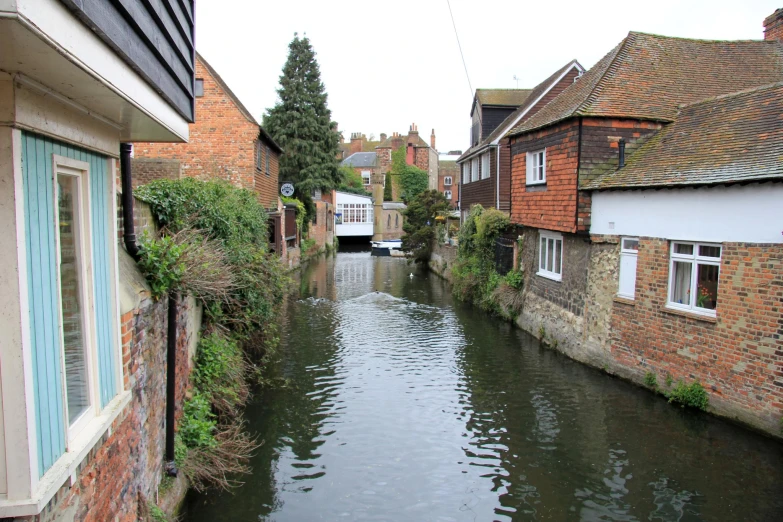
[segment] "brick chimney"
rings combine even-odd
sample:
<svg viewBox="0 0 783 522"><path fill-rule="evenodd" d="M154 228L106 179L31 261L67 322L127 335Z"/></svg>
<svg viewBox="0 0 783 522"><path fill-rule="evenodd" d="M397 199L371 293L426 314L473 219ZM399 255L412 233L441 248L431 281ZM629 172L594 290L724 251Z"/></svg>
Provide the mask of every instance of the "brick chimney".
<svg viewBox="0 0 783 522"><path fill-rule="evenodd" d="M764 20L764 36L765 40L774 40L783 41L783 8L779 8Z"/></svg>
<svg viewBox="0 0 783 522"><path fill-rule="evenodd" d="M415 123L412 123L409 131L409 135L414 135L412 134L418 135L418 131L417 126Z"/></svg>
<svg viewBox="0 0 783 522"><path fill-rule="evenodd" d="M363 135L357 132L351 134L350 151L351 154L358 152L362 152L363 146L362 148Z"/></svg>
<svg viewBox="0 0 783 522"><path fill-rule="evenodd" d="M387 134L383 133L381 133L380 136L380 141L382 142L386 140L387 138Z"/></svg>
<svg viewBox="0 0 783 522"><path fill-rule="evenodd" d="M431 147L432 149L436 149L436 136L433 127L431 134L430 141Z"/></svg>
<svg viewBox="0 0 783 522"><path fill-rule="evenodd" d="M413 144L409 142L407 145L407 149L406 162L409 166L414 164L414 149Z"/></svg>

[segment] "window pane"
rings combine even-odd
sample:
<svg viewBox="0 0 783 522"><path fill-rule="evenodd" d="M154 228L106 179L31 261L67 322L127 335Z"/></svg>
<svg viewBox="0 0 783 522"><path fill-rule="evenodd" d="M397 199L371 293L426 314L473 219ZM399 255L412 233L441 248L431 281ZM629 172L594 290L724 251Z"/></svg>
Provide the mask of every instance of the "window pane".
<svg viewBox="0 0 783 522"><path fill-rule="evenodd" d="M546 238L541 237L540 242L540 256L539 269L544 270L546 266Z"/></svg>
<svg viewBox="0 0 783 522"><path fill-rule="evenodd" d="M675 243L674 248L674 252L680 254L689 255L693 255L693 245L689 244L679 243Z"/></svg>
<svg viewBox="0 0 783 522"><path fill-rule="evenodd" d="M548 239L547 244L547 265L546 267L547 271L552 272L553 270L554 246L554 239Z"/></svg>
<svg viewBox="0 0 783 522"><path fill-rule="evenodd" d="M82 277L80 264L79 209L78 177L58 175L58 194L60 254L60 282L63 329L63 343L66 379L66 387L69 423L72 424L89 406L88 377L83 328Z"/></svg>
<svg viewBox="0 0 783 522"><path fill-rule="evenodd" d="M673 266L674 271L671 292L671 302L680 304L690 306L690 294L692 267L692 262L674 261Z"/></svg>
<svg viewBox="0 0 783 522"><path fill-rule="evenodd" d="M696 307L714 310L717 304L717 291L719 275L719 266L711 265L698 264L697 293L695 303ZM719 248L717 247L706 247L709 248Z"/></svg>
<svg viewBox="0 0 783 522"><path fill-rule="evenodd" d="M620 266L619 287L618 294L625 297L631 298L635 298L636 267L637 269L637 254L622 253L620 260Z"/></svg>
<svg viewBox="0 0 783 522"><path fill-rule="evenodd" d="M721 254L721 247L717 246L713 246L699 245L699 256L708 257L720 258Z"/></svg>
<svg viewBox="0 0 783 522"><path fill-rule="evenodd" d="M637 251L638 249L638 243L639 243L637 239L629 239L625 238L627 239L623 239L623 243L622 248L625 250L632 250Z"/></svg>
<svg viewBox="0 0 783 522"><path fill-rule="evenodd" d="M561 275L561 267L562 245L562 240L555 240L554 268L554 272Z"/></svg>

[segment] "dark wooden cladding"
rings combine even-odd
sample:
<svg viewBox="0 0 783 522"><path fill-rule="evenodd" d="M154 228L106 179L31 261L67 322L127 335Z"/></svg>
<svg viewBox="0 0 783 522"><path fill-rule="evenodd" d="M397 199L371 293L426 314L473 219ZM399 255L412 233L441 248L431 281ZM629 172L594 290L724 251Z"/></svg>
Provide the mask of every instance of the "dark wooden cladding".
<svg viewBox="0 0 783 522"><path fill-rule="evenodd" d="M497 169L496 156L497 152L493 147L486 152L490 154L490 176L486 179L482 179L462 185L460 205L461 209L469 209L472 205L479 204L486 208L496 208L497 190L496 177ZM481 163L480 156L479 157L479 165ZM466 163L470 165L470 160Z"/></svg>
<svg viewBox="0 0 783 522"><path fill-rule="evenodd" d="M177 112L190 122L194 121L194 90L195 61L193 0L60 0L90 28L161 95Z"/></svg>
<svg viewBox="0 0 783 522"><path fill-rule="evenodd" d="M481 140L486 139L510 114L516 110L515 108L505 108L501 109L497 108L490 108L484 107L482 110L482 131Z"/></svg>

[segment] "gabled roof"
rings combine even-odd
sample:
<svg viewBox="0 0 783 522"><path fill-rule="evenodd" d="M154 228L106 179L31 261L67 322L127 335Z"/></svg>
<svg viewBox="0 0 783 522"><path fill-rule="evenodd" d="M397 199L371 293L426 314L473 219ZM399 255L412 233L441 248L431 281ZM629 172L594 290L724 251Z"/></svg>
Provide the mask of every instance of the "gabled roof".
<svg viewBox="0 0 783 522"><path fill-rule="evenodd" d="M375 148L393 148L393 141L399 140L406 144L410 143L415 147L431 147L420 135L416 134L413 135L409 134L408 135L390 136L378 144Z"/></svg>
<svg viewBox="0 0 783 522"><path fill-rule="evenodd" d="M342 166L355 167L376 167L377 153L373 152L358 152L351 155L342 161L340 165Z"/></svg>
<svg viewBox="0 0 783 522"><path fill-rule="evenodd" d="M457 162L461 162L491 144L495 143L509 131L511 127L530 118L534 113L530 111L537 104L539 100L549 92L572 68L576 67L581 73L585 70L577 60L572 60L567 64L560 68L546 79L530 90L530 94L518 109L512 113L491 133L483 140L475 146L470 148L458 158Z"/></svg>
<svg viewBox="0 0 783 522"><path fill-rule="evenodd" d="M576 116L620 117L667 122L675 119L679 105L691 103L706 97L717 96L783 80L783 44L776 41L714 41L676 38L631 32L622 42L602 59L576 83L568 88L538 113L509 132L511 136L539 128Z"/></svg>
<svg viewBox="0 0 783 522"><path fill-rule="evenodd" d="M260 136L279 153L283 152L282 148L278 145L270 135L265 131L226 83L213 67L205 60L203 56L196 52L196 59L204 66L215 81L231 100L243 116L250 122L258 126L260 130Z"/></svg>
<svg viewBox="0 0 783 522"><path fill-rule="evenodd" d="M523 103L528 98L531 93L531 89L477 89L475 96L478 101L484 106L517 107Z"/></svg>
<svg viewBox="0 0 783 522"><path fill-rule="evenodd" d="M783 179L783 82L771 85L705 100L683 107L675 122L668 125L632 155L625 167L588 183L584 188L597 190L610 189L733 183L755 180Z"/></svg>

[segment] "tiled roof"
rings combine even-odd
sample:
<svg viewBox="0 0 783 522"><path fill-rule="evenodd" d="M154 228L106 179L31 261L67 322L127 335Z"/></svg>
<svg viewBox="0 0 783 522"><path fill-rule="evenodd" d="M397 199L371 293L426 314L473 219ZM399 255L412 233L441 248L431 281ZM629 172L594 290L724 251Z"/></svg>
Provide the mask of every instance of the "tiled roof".
<svg viewBox="0 0 783 522"><path fill-rule="evenodd" d="M511 114L483 140L463 153L457 161L461 161L468 157L475 152L485 147L503 135L508 127L523 114L524 118L519 122L522 123L536 113L530 112L525 114L536 104L540 97L550 90L565 72L574 67L579 67L582 71L582 66L575 60L573 60L562 67L546 79L530 90L530 94L518 109Z"/></svg>
<svg viewBox="0 0 783 522"><path fill-rule="evenodd" d="M717 96L783 80L783 44L776 41L714 41L685 39L631 32L621 43L601 60L577 82L527 121L511 130L508 135L515 135L552 124L573 116L624 117L660 121L671 121L676 117L678 106L712 96Z"/></svg>
<svg viewBox="0 0 783 522"><path fill-rule="evenodd" d="M492 106L517 107L523 103L531 95L531 89L477 89L475 96L483 106L491 105Z"/></svg>
<svg viewBox="0 0 783 522"><path fill-rule="evenodd" d="M374 152L359 152L351 155L342 161L340 165L342 166L357 167L376 167L377 154Z"/></svg>
<svg viewBox="0 0 783 522"><path fill-rule="evenodd" d="M667 126L629 157L625 167L586 184L585 189L606 189L715 184L771 179L783 179L783 82L706 100L683 107L676 120Z"/></svg>
<svg viewBox="0 0 783 522"><path fill-rule="evenodd" d="M408 207L402 202L383 202L382 205L383 210L400 210L405 209Z"/></svg>

